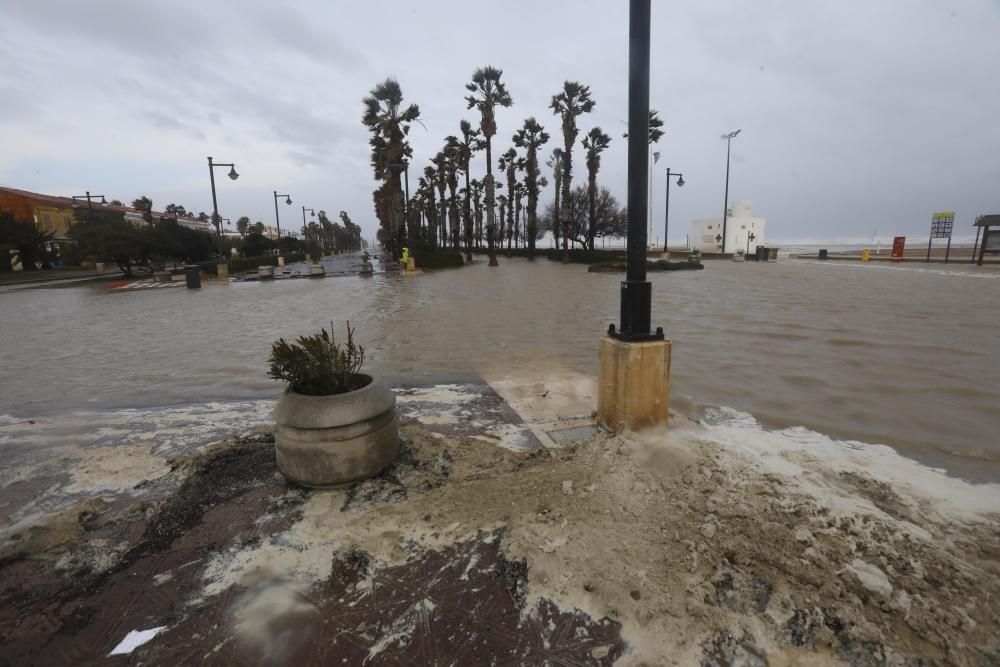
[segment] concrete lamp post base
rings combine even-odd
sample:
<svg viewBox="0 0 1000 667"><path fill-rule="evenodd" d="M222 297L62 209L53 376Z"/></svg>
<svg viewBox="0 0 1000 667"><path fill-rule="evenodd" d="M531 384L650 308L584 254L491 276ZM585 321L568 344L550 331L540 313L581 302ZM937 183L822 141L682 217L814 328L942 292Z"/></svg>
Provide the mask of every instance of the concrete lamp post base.
<svg viewBox="0 0 1000 667"><path fill-rule="evenodd" d="M663 340L629 342L606 336L601 339L599 353L598 420L601 425L613 432L634 431L651 426L666 425L668 421L670 381L671 341Z"/></svg>
<svg viewBox="0 0 1000 667"><path fill-rule="evenodd" d="M228 264L224 263L218 263L217 266L217 278L221 280L228 279L229 277L229 273Z"/></svg>

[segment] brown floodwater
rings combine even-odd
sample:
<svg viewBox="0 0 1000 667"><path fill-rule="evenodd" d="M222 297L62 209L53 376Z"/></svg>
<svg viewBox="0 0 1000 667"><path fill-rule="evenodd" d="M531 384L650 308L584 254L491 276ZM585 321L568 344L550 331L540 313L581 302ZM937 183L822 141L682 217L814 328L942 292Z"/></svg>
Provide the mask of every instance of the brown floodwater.
<svg viewBox="0 0 1000 667"><path fill-rule="evenodd" d="M103 412L134 408L275 397L281 390L266 374L270 342L313 332L332 321L339 333L349 319L367 350L369 368L399 382L416 382L467 377L508 368L567 369L595 375L598 339L617 316L620 275L588 273L585 266L502 258L499 269L480 264L412 276L379 275L205 285L200 291L180 288L109 290L89 284L50 289L0 291L0 415L18 419L80 411ZM704 271L653 274L653 319L673 341L673 407L697 418L705 407L724 406L750 413L767 427L802 427L845 440L887 444L908 455L972 479L1000 480L1000 273L963 265L927 267L802 261L757 264L714 261ZM353 258L336 258L333 267L348 268Z"/></svg>

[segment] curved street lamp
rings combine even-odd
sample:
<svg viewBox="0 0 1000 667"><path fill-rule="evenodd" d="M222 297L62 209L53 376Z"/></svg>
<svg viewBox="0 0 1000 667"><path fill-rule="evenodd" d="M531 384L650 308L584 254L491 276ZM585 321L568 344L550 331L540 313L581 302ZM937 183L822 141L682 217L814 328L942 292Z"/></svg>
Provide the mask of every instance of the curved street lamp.
<svg viewBox="0 0 1000 667"><path fill-rule="evenodd" d="M72 198L74 201L78 199L86 199L88 204L88 208L92 208L92 202L91 200L100 197L100 203L106 206L107 202L104 195L93 195L87 190L85 195L73 196Z"/></svg>
<svg viewBox="0 0 1000 667"><path fill-rule="evenodd" d="M677 186L682 188L685 183L682 173L672 172L668 166L666 174L666 193L664 239L664 254L668 253L668 237L669 205L669 200L670 182L671 176L678 176Z"/></svg>
<svg viewBox="0 0 1000 667"><path fill-rule="evenodd" d="M730 163L731 141L741 132L741 128L720 136L722 139L727 141L727 157L726 180L724 202L723 217L722 244L721 253L724 254L726 246L726 235L728 212L728 191L729 179Z"/></svg>
<svg viewBox="0 0 1000 667"><path fill-rule="evenodd" d="M282 197L286 198L286 205L291 205L292 201L289 194L280 194L275 190L273 192L275 208L277 231L278 252L280 256L280 240L281 236L280 229L280 219L279 214L278 199Z"/></svg>
<svg viewBox="0 0 1000 667"><path fill-rule="evenodd" d="M231 180L235 181L239 176L235 169L234 163L213 163L213 157L209 156L208 161L213 203L213 224L215 225L217 233L217 252L220 258L223 258L221 236L221 220L218 213L217 198L214 177L214 169L220 167L230 166L231 168L228 175Z"/></svg>

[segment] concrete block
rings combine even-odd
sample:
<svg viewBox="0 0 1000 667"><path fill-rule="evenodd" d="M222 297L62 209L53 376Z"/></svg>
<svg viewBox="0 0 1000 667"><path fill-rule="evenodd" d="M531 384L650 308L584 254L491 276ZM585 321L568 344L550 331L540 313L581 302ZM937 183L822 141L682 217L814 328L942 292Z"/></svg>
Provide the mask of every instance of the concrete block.
<svg viewBox="0 0 1000 667"><path fill-rule="evenodd" d="M606 336L601 339L599 354L598 403L598 422L613 432L632 431L655 425L664 425L668 422L670 383L671 341L627 342Z"/></svg>
<svg viewBox="0 0 1000 667"><path fill-rule="evenodd" d="M221 280L228 279L229 275L228 264L224 263L219 263L217 266L217 277Z"/></svg>

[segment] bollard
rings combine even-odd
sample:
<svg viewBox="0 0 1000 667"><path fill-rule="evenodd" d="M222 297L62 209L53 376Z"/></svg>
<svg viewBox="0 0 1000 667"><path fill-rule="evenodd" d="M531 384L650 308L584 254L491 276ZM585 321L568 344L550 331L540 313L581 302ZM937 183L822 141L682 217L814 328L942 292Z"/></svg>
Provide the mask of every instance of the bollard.
<svg viewBox="0 0 1000 667"><path fill-rule="evenodd" d="M197 265L187 265L185 268L185 274L186 284L188 289L196 289L201 288L200 269Z"/></svg>
<svg viewBox="0 0 1000 667"><path fill-rule="evenodd" d="M827 260L828 258L828 250L824 248L825 249L820 249L818 253L818 259L823 260Z"/></svg>
<svg viewBox="0 0 1000 667"><path fill-rule="evenodd" d="M284 268L285 266L285 257L283 256L278 256L277 260L279 264L277 264L279 268Z"/></svg>
<svg viewBox="0 0 1000 667"><path fill-rule="evenodd" d="M415 263L415 257L409 256L407 259L406 270L411 272L416 270Z"/></svg>
<svg viewBox="0 0 1000 667"><path fill-rule="evenodd" d="M867 263L870 259L870 250L868 249L863 249L862 256L862 261Z"/></svg>

